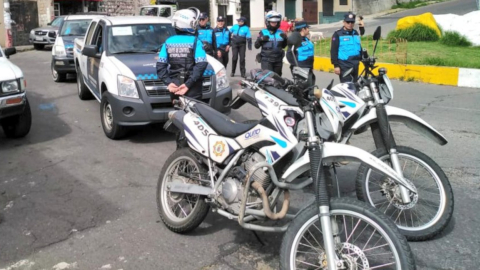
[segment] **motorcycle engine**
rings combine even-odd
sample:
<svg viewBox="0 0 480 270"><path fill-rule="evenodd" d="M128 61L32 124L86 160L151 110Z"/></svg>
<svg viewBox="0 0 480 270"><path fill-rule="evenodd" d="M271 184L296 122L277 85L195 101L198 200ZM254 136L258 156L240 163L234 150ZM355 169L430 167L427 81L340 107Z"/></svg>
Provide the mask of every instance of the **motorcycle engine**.
<svg viewBox="0 0 480 270"><path fill-rule="evenodd" d="M247 159L244 163L245 168L243 178L240 174L238 177L228 177L222 185L221 192L222 195L219 199L226 210L234 214L239 214L245 186L245 177L251 167L257 163L265 161L265 159L260 153L249 153ZM270 185L271 181L268 171L264 171L262 168L255 171L252 177L252 181L256 181L260 183L265 190ZM261 199L253 189L249 193L247 200L247 208L252 207L261 206L262 202Z"/></svg>

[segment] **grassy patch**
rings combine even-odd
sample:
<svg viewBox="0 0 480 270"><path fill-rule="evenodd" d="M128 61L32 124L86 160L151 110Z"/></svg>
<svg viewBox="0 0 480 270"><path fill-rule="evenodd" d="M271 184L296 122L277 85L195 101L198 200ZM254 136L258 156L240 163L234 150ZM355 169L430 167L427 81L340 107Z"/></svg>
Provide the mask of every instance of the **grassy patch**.
<svg viewBox="0 0 480 270"><path fill-rule="evenodd" d="M398 8L407 9L411 9L420 7L428 5L438 1L423 1L415 0L417 1L412 1L404 3L399 3L395 5L392 6L392 9L400 9Z"/></svg>
<svg viewBox="0 0 480 270"><path fill-rule="evenodd" d="M388 34L387 39L405 39L410 42L419 41L438 41L439 37L434 29L422 24L417 23L412 26L408 28L404 29L396 30L392 31Z"/></svg>
<svg viewBox="0 0 480 270"><path fill-rule="evenodd" d="M480 47L469 47L449 46L436 42L410 42L402 44L393 44L383 39L379 44L375 56L379 58L377 62L407 64L424 65L445 66L454 67L475 68L480 69ZM315 45L315 55L326 57L330 57L330 39L321 41ZM367 49L370 55L373 53L374 42L371 40L364 40L362 37L362 47ZM397 46L405 46L403 48ZM408 81L408 78L403 79Z"/></svg>
<svg viewBox="0 0 480 270"><path fill-rule="evenodd" d="M440 43L449 46L455 46L468 47L472 45L472 44L465 36L461 35L457 32L451 31L446 31L443 35L440 40Z"/></svg>

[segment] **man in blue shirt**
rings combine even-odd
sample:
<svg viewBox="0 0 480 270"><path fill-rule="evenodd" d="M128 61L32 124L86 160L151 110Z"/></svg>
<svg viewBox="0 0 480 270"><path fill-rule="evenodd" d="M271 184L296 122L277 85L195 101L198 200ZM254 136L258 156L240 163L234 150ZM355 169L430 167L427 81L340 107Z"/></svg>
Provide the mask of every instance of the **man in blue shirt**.
<svg viewBox="0 0 480 270"><path fill-rule="evenodd" d="M207 25L208 21L208 17L207 13L203 12L202 12L199 17L198 34L198 39L202 41L204 45L204 48L207 54L211 56L215 57L214 52L216 52L217 48L216 41L216 37L214 33L214 31L211 27Z"/></svg>
<svg viewBox="0 0 480 270"><path fill-rule="evenodd" d="M247 21L245 17L242 17L238 19L237 18L238 24L234 25L231 29L232 36L231 37L232 41L231 42L233 54L232 57L232 71L231 76L234 77L238 58L240 54L240 66L241 76L245 78L246 76L245 61L245 57L246 47L248 44L248 49L252 51L252 43L250 29L245 23Z"/></svg>
<svg viewBox="0 0 480 270"><path fill-rule="evenodd" d="M331 44L331 62L334 66L335 74L339 75L341 82L348 82L357 79L358 75L359 63L361 59L361 42L359 33L354 28L356 14L348 13L344 17L344 26L333 34ZM349 68L355 68L351 74L352 76L343 77L343 75Z"/></svg>
<svg viewBox="0 0 480 270"><path fill-rule="evenodd" d="M261 68L264 70L270 70L276 73L280 76L282 76L283 58L285 54L284 49L287 45L287 35L283 31L279 29L282 16L278 12L274 11L269 11L265 17L265 22L266 28L259 32L259 35L255 43L255 48L261 48L260 57L261 55Z"/></svg>
<svg viewBox="0 0 480 270"><path fill-rule="evenodd" d="M230 37L231 33L227 27L225 25L225 18L222 16L218 16L217 21L217 25L215 29L214 27L214 32L216 40L217 46L217 58L224 66L226 69L229 59L229 52L231 45L231 41Z"/></svg>
<svg viewBox="0 0 480 270"><path fill-rule="evenodd" d="M175 28L177 35L171 36L166 40L159 53L159 57L156 66L158 76L164 83L171 94L172 99L184 95L192 98L199 99L202 97L203 74L208 65L206 57L206 53L201 42L196 35L196 29L200 12L195 8L188 8L176 12L172 19L172 23Z"/></svg>

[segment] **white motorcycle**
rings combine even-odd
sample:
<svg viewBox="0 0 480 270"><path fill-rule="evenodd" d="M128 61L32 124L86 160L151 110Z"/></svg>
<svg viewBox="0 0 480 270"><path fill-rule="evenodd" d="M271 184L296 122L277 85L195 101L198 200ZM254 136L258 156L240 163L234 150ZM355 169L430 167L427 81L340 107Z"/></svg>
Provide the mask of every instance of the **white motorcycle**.
<svg viewBox="0 0 480 270"><path fill-rule="evenodd" d="M325 140L347 143L354 134L362 133L370 126L376 147L372 154L388 164L400 175L404 175L418 189L415 195L393 182L388 178L373 171L362 163L357 173L356 186L356 194L359 199L367 202L392 218L405 236L411 241L427 240L432 238L444 230L453 216L454 202L453 191L447 177L443 171L430 157L419 151L409 147L397 145L390 128L390 121L399 122L442 145L447 143L445 137L418 116L405 110L387 105L393 97L393 87L387 75L387 71L384 67L378 70L379 76L372 74L375 68L375 57L369 57L365 49L362 54L362 59L365 69L356 83L344 83L327 87L339 104L341 113L346 118L340 138L331 132L320 133ZM284 91L281 86L286 85L285 80L274 75L263 72L252 74L252 78L264 82L269 79L279 84L275 87L263 85L262 89L283 100L292 106L298 106L292 95ZM237 109L247 102L259 108L264 116L267 113L254 98L254 92L244 87L232 104L232 108ZM306 125L305 120L299 120L297 131L297 138L306 135ZM308 70L302 72L297 70L294 77L296 81L308 80ZM374 32L374 38L378 43L381 33L380 27ZM343 76L349 76L350 70Z"/></svg>
<svg viewBox="0 0 480 270"><path fill-rule="evenodd" d="M247 229L268 232L286 232L280 255L281 269L303 269L307 268L324 269L415 269L414 259L407 242L393 222L368 204L347 198L337 198L330 200L327 190L323 164L340 160L359 160L379 171L415 195L417 191L409 182L380 160L363 150L352 146L324 141L316 135L322 130L328 130L341 137L343 121L338 105L329 91L316 89L313 102L302 98L303 91L294 85L289 87L299 101L293 106L261 89L255 83L243 82L255 90L254 96L263 109L271 113L258 122L246 124L236 122L205 104L182 97L175 104L180 110L169 112L169 120L165 125L165 129L177 133L183 131L187 147L178 148L165 162L160 175L157 188L157 202L159 214L164 224L173 232L184 233L193 230L205 219L210 205L215 212L230 219L237 220L240 226ZM302 189L314 181L317 204L308 206L295 215L286 214L289 207L289 191ZM299 141L290 122L294 113L305 119L308 134ZM284 219L294 220L282 226L269 226L261 223L267 219L275 220ZM280 210L276 211L276 206L282 194L284 198ZM312 177L299 178L308 171Z"/></svg>

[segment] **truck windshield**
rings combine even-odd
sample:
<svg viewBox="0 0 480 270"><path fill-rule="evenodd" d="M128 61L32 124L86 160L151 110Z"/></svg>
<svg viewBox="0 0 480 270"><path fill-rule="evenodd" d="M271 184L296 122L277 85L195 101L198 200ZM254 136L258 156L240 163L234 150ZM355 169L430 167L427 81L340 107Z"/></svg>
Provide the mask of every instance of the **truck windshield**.
<svg viewBox="0 0 480 270"><path fill-rule="evenodd" d="M132 53L157 53L166 39L170 36L175 34L173 27L169 24L138 24L134 25L123 25L110 27L108 31L108 40L107 53L111 54Z"/></svg>
<svg viewBox="0 0 480 270"><path fill-rule="evenodd" d="M61 29L60 36L84 36L86 32L91 21L91 19L86 19L82 20L70 20L64 21L64 23Z"/></svg>

